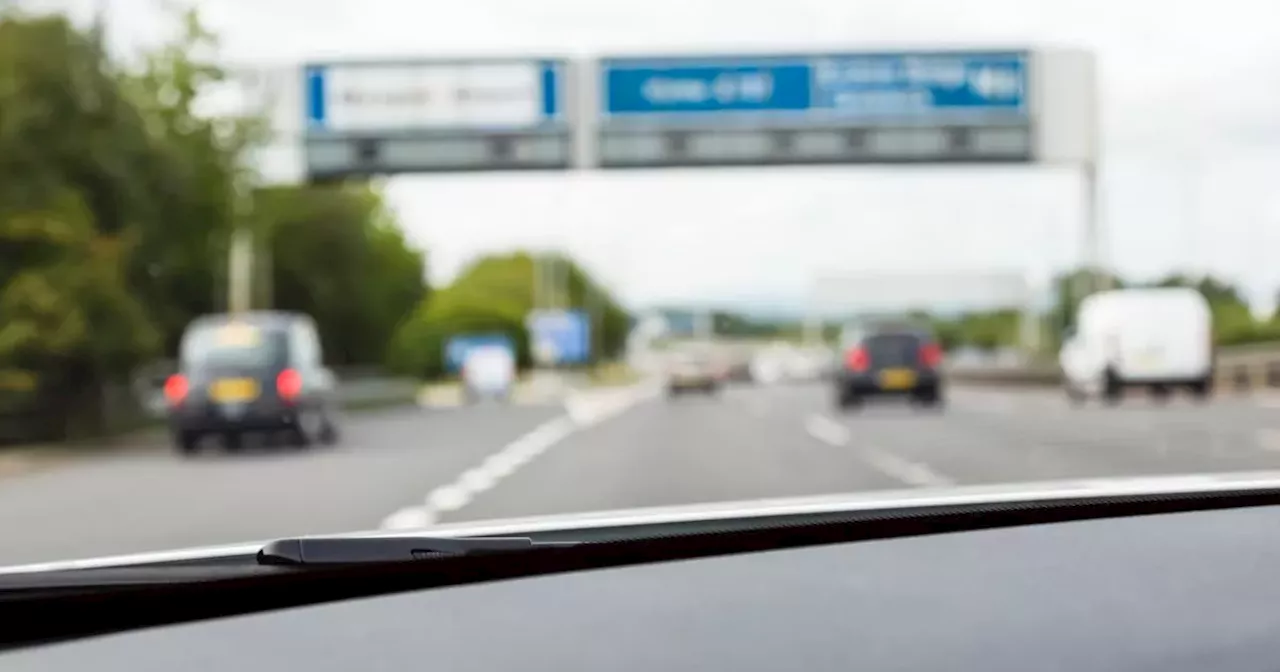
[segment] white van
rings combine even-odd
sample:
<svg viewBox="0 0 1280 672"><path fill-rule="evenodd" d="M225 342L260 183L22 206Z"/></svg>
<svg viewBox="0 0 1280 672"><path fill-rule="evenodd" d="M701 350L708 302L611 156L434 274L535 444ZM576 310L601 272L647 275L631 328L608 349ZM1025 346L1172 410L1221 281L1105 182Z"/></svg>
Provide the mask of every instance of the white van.
<svg viewBox="0 0 1280 672"><path fill-rule="evenodd" d="M468 399L474 401L487 398L505 400L509 398L516 379L516 361L511 351L507 347L494 345L473 348L467 352L462 370L462 378Z"/></svg>
<svg viewBox="0 0 1280 672"><path fill-rule="evenodd" d="M1175 287L1113 290L1092 294L1081 303L1074 332L1069 334L1059 356L1067 394L1076 401L1097 395L1112 403L1121 400L1125 388L1145 387L1158 397L1165 397L1173 387L1186 387L1197 397L1204 398L1211 392L1214 369L1214 353L1211 310L1203 295L1195 289Z"/></svg>

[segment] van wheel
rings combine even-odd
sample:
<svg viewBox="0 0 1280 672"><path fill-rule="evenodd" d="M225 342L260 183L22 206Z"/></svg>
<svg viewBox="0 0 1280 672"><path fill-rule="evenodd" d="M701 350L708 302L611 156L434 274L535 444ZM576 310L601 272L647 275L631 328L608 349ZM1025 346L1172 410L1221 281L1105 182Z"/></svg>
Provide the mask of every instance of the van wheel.
<svg viewBox="0 0 1280 672"><path fill-rule="evenodd" d="M1190 392L1197 401L1203 402L1208 400L1212 393L1212 378L1207 378L1190 384Z"/></svg>
<svg viewBox="0 0 1280 672"><path fill-rule="evenodd" d="M1117 405L1123 400L1124 389L1122 384L1112 370L1108 369L1104 375L1104 381L1102 395L1104 401L1109 405Z"/></svg>

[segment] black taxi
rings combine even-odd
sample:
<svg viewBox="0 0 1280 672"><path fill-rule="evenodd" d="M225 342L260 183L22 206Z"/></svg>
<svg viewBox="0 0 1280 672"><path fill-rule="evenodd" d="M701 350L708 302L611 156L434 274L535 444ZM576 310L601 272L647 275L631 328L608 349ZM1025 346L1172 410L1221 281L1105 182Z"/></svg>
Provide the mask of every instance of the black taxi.
<svg viewBox="0 0 1280 672"><path fill-rule="evenodd" d="M175 448L186 455L197 450L203 437L217 435L227 449L239 449L246 434L278 436L297 446L336 441L338 400L335 375L324 366L317 328L311 317L296 313L266 311L202 316L188 324L180 343L177 372L166 380L164 390L169 424Z"/></svg>
<svg viewBox="0 0 1280 672"><path fill-rule="evenodd" d="M924 406L940 407L944 400L943 351L937 338L926 328L894 325L861 330L843 345L843 358L835 376L836 400L839 407L846 410L856 408L868 397L895 397L908 399Z"/></svg>

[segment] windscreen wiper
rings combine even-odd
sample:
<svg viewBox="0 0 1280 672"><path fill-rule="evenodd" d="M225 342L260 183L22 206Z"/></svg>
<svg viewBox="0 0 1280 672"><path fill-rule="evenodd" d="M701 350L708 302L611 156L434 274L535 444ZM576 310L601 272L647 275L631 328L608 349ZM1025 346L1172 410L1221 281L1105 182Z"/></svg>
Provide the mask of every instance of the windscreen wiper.
<svg viewBox="0 0 1280 672"><path fill-rule="evenodd" d="M560 542L538 541L523 537L472 537L456 538L421 536L397 536L393 537L328 537L280 539L267 544L257 552L257 562L261 565L335 565L423 560L450 556L512 553L538 549L576 546L579 542Z"/></svg>

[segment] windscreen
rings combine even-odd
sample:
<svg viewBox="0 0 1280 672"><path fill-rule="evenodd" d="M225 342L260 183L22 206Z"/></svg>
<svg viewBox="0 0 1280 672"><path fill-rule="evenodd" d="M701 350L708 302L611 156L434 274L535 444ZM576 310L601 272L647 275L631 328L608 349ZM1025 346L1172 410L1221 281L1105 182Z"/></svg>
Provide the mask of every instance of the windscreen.
<svg viewBox="0 0 1280 672"><path fill-rule="evenodd" d="M286 333L282 328L236 323L224 323L195 326L187 335L183 342L180 364L185 371L202 371L232 369L270 369L280 366L287 359L286 344Z"/></svg>
<svg viewBox="0 0 1280 672"><path fill-rule="evenodd" d="M863 342L871 362L874 366L909 366L917 363L919 350L923 340L918 334L902 333L890 333L888 334L878 334L868 338Z"/></svg>
<svg viewBox="0 0 1280 672"><path fill-rule="evenodd" d="M1280 467L1280 273L1273 258L1280 247L1280 43L1270 2L1156 2L874 0L470 1L330 0L317 4L192 0L173 13L161 2L10 0L0 19L0 565L377 528L406 531L477 521L705 505L747 509L759 498L851 497L870 502L893 490L999 487ZM1091 296L1167 289L1208 303L1106 304L1090 319ZM498 356L467 363L467 353L492 344L510 348L512 366ZM472 395L468 382L492 375L504 394ZM58 450L68 440L102 449Z"/></svg>

